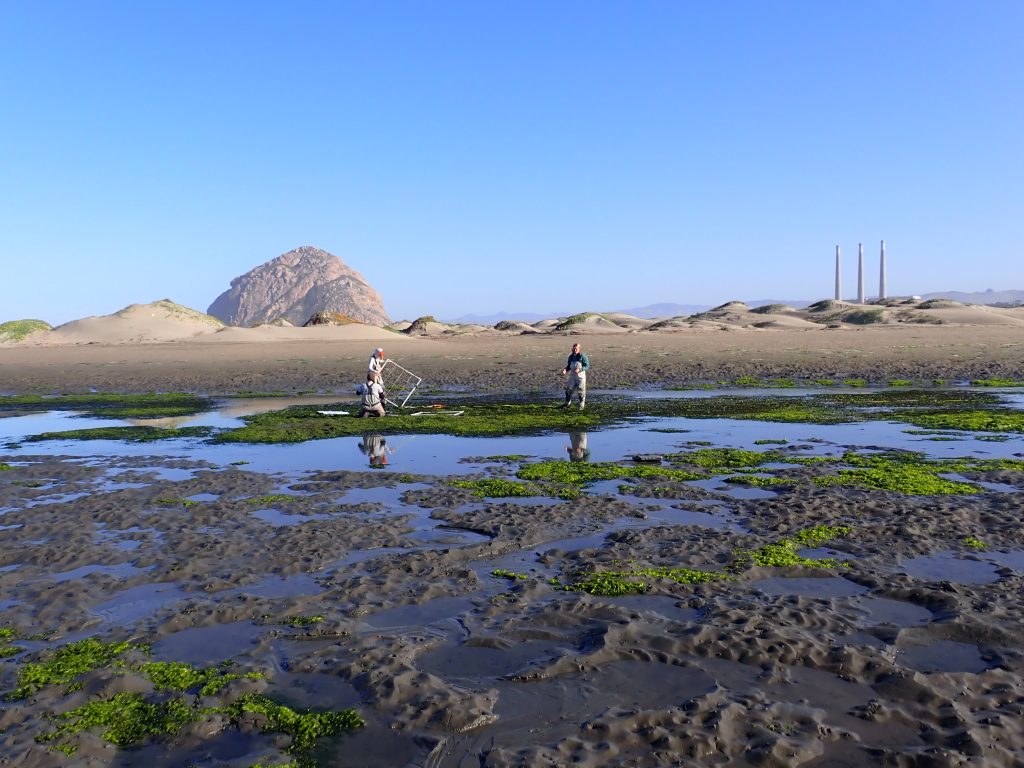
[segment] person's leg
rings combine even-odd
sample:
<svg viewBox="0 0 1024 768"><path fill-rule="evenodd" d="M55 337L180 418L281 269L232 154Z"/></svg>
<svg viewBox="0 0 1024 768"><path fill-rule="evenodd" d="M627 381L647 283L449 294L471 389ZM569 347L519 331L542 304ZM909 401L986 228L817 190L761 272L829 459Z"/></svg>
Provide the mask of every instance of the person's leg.
<svg viewBox="0 0 1024 768"><path fill-rule="evenodd" d="M571 385L567 384L565 390L565 400L561 407L562 408L568 408L571 402L573 391Z"/></svg>
<svg viewBox="0 0 1024 768"><path fill-rule="evenodd" d="M578 391L579 405L580 410L583 410L585 406L586 396L586 381L581 381L578 387Z"/></svg>

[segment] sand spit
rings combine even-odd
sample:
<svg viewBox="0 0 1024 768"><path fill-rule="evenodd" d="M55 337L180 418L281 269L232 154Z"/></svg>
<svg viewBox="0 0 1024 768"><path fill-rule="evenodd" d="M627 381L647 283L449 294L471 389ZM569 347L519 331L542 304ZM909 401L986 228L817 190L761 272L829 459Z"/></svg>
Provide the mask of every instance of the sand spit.
<svg viewBox="0 0 1024 768"><path fill-rule="evenodd" d="M28 653L87 636L149 643L153 660L214 665L231 658L238 673L260 672L264 680L234 682L225 696L256 690L301 707L357 706L366 729L322 744L319 764L473 766L570 765L889 766L1017 766L1024 760L1024 565L1024 473L1005 470L979 479L1002 483L1000 489L957 498L790 485L752 499L725 489L648 478L618 491L609 486L570 501L539 497L511 501L479 499L444 476L328 469L269 474L197 457L45 455L26 450L0 455L0 549L1 624L23 638L50 631L46 640L17 640ZM32 767L214 764L232 766L287 762L279 740L261 734L255 721L236 734L217 719L137 750L115 751L96 732L78 739L73 761L33 739L53 726L47 715L117 691L153 692L131 668L90 671L78 692L53 685L0 711L0 753L8 763ZM842 568L744 566L726 580L690 585L654 578L647 593L608 598L553 588L580 573L627 568L727 569L741 553L813 526L850 526L853 530L810 556L839 558ZM465 457L469 477L508 478L523 459ZM0 662L0 688L10 690L25 655ZM985 539L984 551L963 545L970 535ZM321 617L304 627L285 623L294 617ZM498 568L523 578L495 577Z"/></svg>

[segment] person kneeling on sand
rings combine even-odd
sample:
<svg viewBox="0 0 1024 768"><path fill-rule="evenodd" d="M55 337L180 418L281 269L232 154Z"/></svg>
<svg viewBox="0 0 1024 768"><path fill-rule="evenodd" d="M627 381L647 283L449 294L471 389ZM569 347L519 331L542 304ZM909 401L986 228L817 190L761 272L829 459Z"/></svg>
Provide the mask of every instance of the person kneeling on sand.
<svg viewBox="0 0 1024 768"><path fill-rule="evenodd" d="M367 372L367 381L359 386L357 393L361 395L361 406L359 417L366 417L373 416L382 417L386 415L383 403L385 396L384 390L379 382L377 373L371 371Z"/></svg>
<svg viewBox="0 0 1024 768"><path fill-rule="evenodd" d="M586 372L589 367L589 359L581 350L581 345L577 343L573 345L565 367L562 371L562 375L568 375L565 388L565 401L561 407L568 408L575 393L578 397L580 410L584 410L586 395Z"/></svg>

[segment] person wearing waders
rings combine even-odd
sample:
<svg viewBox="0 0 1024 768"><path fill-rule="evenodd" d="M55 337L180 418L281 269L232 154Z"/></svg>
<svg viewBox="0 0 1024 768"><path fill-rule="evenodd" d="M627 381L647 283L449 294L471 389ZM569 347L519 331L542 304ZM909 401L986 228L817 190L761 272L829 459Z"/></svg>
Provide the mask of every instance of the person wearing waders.
<svg viewBox="0 0 1024 768"><path fill-rule="evenodd" d="M384 382L382 372L386 360L383 348L376 348L370 358L368 364L368 373L374 373L376 376L376 380L383 388Z"/></svg>
<svg viewBox="0 0 1024 768"><path fill-rule="evenodd" d="M378 374L368 370L367 381L359 386L357 393L361 395L361 409L359 414L360 418L373 416L382 417L386 415L383 403L385 396L384 390L378 379Z"/></svg>
<svg viewBox="0 0 1024 768"><path fill-rule="evenodd" d="M568 408L574 394L578 396L580 410L584 410L586 395L586 373L589 368L589 358L582 352L580 344L576 342L573 346L565 367L561 372L563 376L568 375L565 388L565 401L561 407Z"/></svg>

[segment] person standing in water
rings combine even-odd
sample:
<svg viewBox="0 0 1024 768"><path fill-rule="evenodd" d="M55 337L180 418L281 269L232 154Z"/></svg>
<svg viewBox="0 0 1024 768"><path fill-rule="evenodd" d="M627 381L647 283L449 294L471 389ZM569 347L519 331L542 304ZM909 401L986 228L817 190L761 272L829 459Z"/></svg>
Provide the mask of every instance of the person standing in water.
<svg viewBox="0 0 1024 768"><path fill-rule="evenodd" d="M564 376L568 376L565 388L565 401L561 407L568 408L574 394L578 397L580 410L584 410L586 397L586 373L589 368L589 359L582 351L580 343L575 343L569 356L565 368L560 372Z"/></svg>

